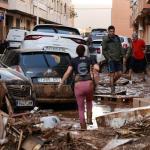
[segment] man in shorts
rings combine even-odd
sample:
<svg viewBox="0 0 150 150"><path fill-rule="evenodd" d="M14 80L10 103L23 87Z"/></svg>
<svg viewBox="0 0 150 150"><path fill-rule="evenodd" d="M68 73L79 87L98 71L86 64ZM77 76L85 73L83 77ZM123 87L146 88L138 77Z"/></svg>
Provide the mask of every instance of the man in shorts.
<svg viewBox="0 0 150 150"><path fill-rule="evenodd" d="M103 39L102 46L103 54L108 63L108 66L110 74L110 80L111 90L111 94L115 94L115 82L121 77L123 69L123 65L122 61L125 54L124 50L123 50L119 36L115 35L115 27L113 26L109 26L108 29L108 36L107 36Z"/></svg>
<svg viewBox="0 0 150 150"><path fill-rule="evenodd" d="M129 64L129 76L131 80L131 78L132 72L141 73L143 73L143 80L144 78L146 66L145 53L145 44L144 40L138 38L138 34L137 33L133 33L132 36L132 49L129 50L131 50L130 54L131 52L131 60Z"/></svg>

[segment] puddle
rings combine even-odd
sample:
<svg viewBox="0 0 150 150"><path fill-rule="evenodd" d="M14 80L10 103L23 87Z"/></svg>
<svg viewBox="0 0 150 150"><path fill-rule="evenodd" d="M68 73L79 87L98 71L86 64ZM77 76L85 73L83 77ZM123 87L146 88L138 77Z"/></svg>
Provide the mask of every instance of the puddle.
<svg viewBox="0 0 150 150"><path fill-rule="evenodd" d="M93 102L93 115L92 122L93 120L93 125L89 125L88 128L88 130L92 130L97 129L97 124L95 118L101 115L108 114L106 113L114 112L122 110L127 110L131 108L133 108L133 106L131 102L119 102L105 101L101 101L99 102ZM76 122L73 127L78 129L80 125L79 124L78 111L74 109L70 110L66 110L55 112L55 114L61 117L64 117L69 118L75 122ZM86 118L86 114L85 112L85 116Z"/></svg>

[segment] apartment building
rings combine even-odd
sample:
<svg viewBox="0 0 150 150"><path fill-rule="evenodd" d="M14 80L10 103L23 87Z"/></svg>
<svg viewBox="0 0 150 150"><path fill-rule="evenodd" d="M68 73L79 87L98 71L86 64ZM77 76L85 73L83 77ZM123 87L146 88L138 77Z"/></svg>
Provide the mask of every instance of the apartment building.
<svg viewBox="0 0 150 150"><path fill-rule="evenodd" d="M44 23L55 23L62 24L68 26L74 26L74 19L75 15L74 8L72 4L71 0L0 0L0 41L4 42L2 41L5 39L9 29L13 27L26 29L28 30L32 29L33 26L39 23L39 24Z"/></svg>
<svg viewBox="0 0 150 150"><path fill-rule="evenodd" d="M132 25L130 23L131 12L130 5L130 1L128 0L113 0L112 3L112 18L111 16L112 22L112 26L113 24L116 28L116 34L121 35L128 36L130 37L132 33L133 29L132 30Z"/></svg>
<svg viewBox="0 0 150 150"><path fill-rule="evenodd" d="M144 39L147 44L150 44L150 0L130 0L132 12L132 16L130 17L132 17L131 22L135 31L138 32L139 37L143 39Z"/></svg>

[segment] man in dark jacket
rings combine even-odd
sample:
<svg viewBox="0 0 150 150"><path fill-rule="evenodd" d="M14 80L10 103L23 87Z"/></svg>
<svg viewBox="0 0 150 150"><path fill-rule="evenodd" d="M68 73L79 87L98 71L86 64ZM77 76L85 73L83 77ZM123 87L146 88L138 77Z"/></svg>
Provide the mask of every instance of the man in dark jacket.
<svg viewBox="0 0 150 150"><path fill-rule="evenodd" d="M107 36L103 39L102 46L103 54L108 63L109 70L110 74L111 93L114 94L115 94L115 82L120 78L122 74L123 66L122 61L125 54L124 55L124 51L121 44L120 38L116 35L115 34L115 27L113 26L109 26L108 29L108 36Z"/></svg>

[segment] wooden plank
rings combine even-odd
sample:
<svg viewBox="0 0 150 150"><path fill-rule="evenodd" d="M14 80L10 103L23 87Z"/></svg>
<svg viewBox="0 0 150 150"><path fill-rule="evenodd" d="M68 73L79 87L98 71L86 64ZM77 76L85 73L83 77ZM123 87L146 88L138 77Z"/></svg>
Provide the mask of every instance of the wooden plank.
<svg viewBox="0 0 150 150"><path fill-rule="evenodd" d="M139 98L139 96L135 96L127 95L106 95L100 94L96 94L93 96L98 97L111 98L119 98L126 99L135 98Z"/></svg>
<svg viewBox="0 0 150 150"><path fill-rule="evenodd" d="M150 98L134 98L133 101L133 106L136 107L141 107L150 105Z"/></svg>
<svg viewBox="0 0 150 150"><path fill-rule="evenodd" d="M146 106L148 107L142 107L134 108L127 110L117 112L109 113L106 114L98 117L96 119L98 127L106 127L119 128L128 123L132 122L136 122L136 121L144 118L145 117L150 116L150 106Z"/></svg>

